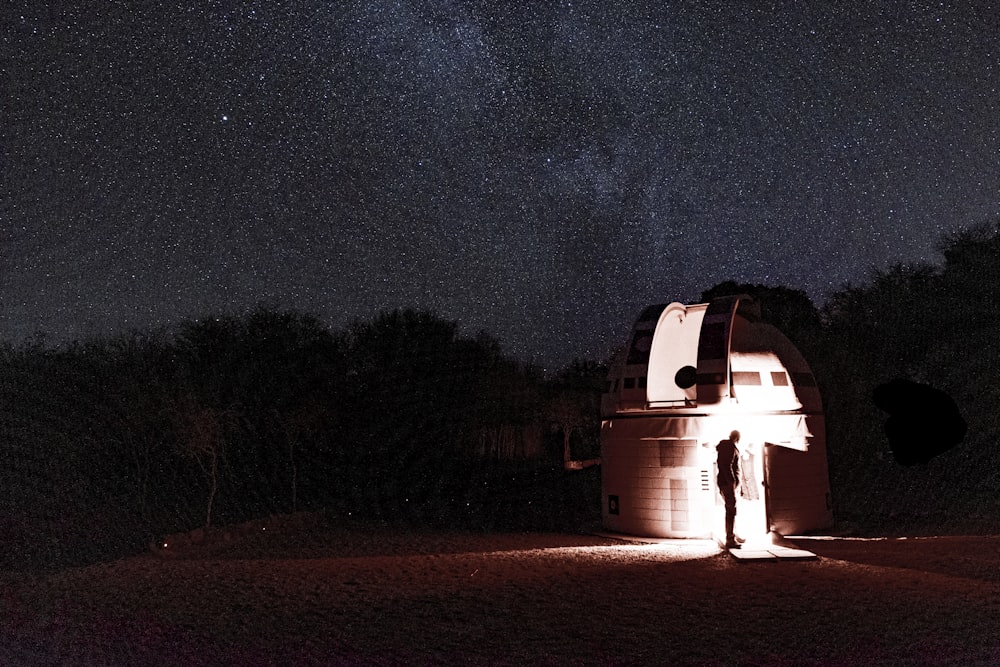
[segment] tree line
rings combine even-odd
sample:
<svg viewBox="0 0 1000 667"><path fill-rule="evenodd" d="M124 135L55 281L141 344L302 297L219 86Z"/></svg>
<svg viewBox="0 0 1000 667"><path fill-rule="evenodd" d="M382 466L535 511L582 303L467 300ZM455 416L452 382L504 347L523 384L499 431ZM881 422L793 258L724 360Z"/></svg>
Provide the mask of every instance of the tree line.
<svg viewBox="0 0 1000 667"><path fill-rule="evenodd" d="M939 242L942 264L898 264L874 272L866 284L845 286L817 309L800 290L726 283L704 293L705 298L731 293L749 293L761 302L763 317L785 332L802 351L812 367L822 392L826 416L830 470L835 516L875 534L913 530L944 532L996 530L1000 513L1000 453L996 448L1000 425L1000 223L990 223L945 236ZM899 377L942 390L954 399L969 428L962 444L921 466L900 466L890 454L884 429L887 415L873 402L874 389ZM931 432L938 414L913 415L917 428L922 424Z"/></svg>
<svg viewBox="0 0 1000 667"><path fill-rule="evenodd" d="M427 312L397 309L334 331L309 314L258 309L242 317L220 316L184 323L171 332L142 332L54 347L38 341L0 347L0 522L7 546L0 564L85 561L142 547L148 537L198 527L210 527L277 513L323 509L350 516L480 528L565 529L599 519L599 469L566 470L599 455L599 400L607 369L603 361L576 361L553 377L509 357L489 334L463 335L456 324ZM873 273L867 284L843 287L818 309L801 290L726 282L705 291L703 299L743 292L758 299L763 317L788 335L809 360L824 395L834 515L867 531L957 530L994 525L1000 505L1000 458L994 445L1000 428L1000 225L986 225L945 237L941 242L942 265L898 265ZM900 377L932 385L953 396L970 428L963 444L922 466L902 468L887 455L883 415L871 400L875 387Z"/></svg>
<svg viewBox="0 0 1000 667"><path fill-rule="evenodd" d="M598 456L598 394L606 369L595 363L578 361L553 378L508 357L488 334L462 336L457 325L425 311L395 310L335 332L309 314L258 309L242 317L222 316L184 323L173 334L141 332L52 348L39 341L0 349L0 527L14 548L5 555L11 561L54 560L134 546L147 537L201 526L207 528L276 513L329 509L350 516L480 527L551 524L568 518L548 515L545 500L531 495L564 493L587 504L580 494L593 493L593 472L589 488L560 474L568 457Z"/></svg>

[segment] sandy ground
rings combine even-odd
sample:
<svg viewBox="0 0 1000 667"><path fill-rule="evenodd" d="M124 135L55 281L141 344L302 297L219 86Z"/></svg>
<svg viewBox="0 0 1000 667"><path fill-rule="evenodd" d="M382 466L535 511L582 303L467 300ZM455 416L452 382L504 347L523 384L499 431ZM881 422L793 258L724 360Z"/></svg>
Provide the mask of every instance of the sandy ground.
<svg viewBox="0 0 1000 667"><path fill-rule="evenodd" d="M590 535L548 534L449 534L369 527L339 527L305 520L252 526L240 533L113 562L49 573L0 573L0 665L675 665L1000 665L1000 536L869 540L799 540L797 544L818 554L817 560L740 563L707 542L636 543Z"/></svg>

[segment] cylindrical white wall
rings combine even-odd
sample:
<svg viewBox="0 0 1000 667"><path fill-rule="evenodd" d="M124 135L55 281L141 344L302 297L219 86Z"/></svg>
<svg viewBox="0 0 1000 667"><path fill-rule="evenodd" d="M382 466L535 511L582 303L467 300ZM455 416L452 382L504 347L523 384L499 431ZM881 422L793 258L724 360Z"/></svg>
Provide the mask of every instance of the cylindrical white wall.
<svg viewBox="0 0 1000 667"><path fill-rule="evenodd" d="M696 438L645 438L636 435L645 429L651 433L666 430L655 417L625 419L627 427L602 429L602 515L604 528L617 532L654 537L677 538L709 537L722 531L721 515L715 507L721 503L715 483L715 442L699 444ZM767 444L764 460L767 487L761 487L764 504L760 518L760 531L774 530L783 535L804 533L828 527L832 522L823 419L822 415L811 415L806 418L810 434L807 452L786 447ZM689 418L685 430L710 429L709 425L721 417L705 415ZM745 500L738 498L738 513L749 509ZM764 511L770 522L765 522Z"/></svg>
<svg viewBox="0 0 1000 667"><path fill-rule="evenodd" d="M696 441L691 439L621 439L607 438L602 441L602 484L604 503L602 514L605 527L618 532L656 537L708 537L711 532L712 507L714 503L711 462L706 467L706 454Z"/></svg>

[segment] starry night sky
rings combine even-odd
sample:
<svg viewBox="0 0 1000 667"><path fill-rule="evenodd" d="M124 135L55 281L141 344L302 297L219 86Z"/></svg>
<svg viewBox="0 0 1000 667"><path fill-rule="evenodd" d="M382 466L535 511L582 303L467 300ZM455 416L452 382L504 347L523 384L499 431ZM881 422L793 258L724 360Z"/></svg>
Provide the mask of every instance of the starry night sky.
<svg viewBox="0 0 1000 667"><path fill-rule="evenodd" d="M312 312L335 327L396 307L431 309L471 333L486 329L515 357L557 367L577 356L601 360L626 338L633 320L648 303L696 300L702 291L726 279L803 289L820 306L831 292L896 262L938 262L941 236L1000 215L1000 11L970 8L973 3L871 3L545 2L381 0L8 2L0 12L0 160L0 339L17 342L39 330L58 340L169 325L179 320L263 306Z"/></svg>

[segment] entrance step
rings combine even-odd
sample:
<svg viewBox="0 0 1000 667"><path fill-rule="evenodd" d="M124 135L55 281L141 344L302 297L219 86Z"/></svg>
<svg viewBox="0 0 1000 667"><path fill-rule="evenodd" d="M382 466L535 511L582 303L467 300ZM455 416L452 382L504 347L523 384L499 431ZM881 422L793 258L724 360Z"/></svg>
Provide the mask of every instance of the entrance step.
<svg viewBox="0 0 1000 667"><path fill-rule="evenodd" d="M741 562L773 560L812 560L817 559L817 555L810 551L802 549L779 534L771 531L767 537L767 541L762 543L744 544L742 548L729 550L730 555Z"/></svg>
<svg viewBox="0 0 1000 667"><path fill-rule="evenodd" d="M772 560L814 560L818 557L812 552L801 549L785 547L777 545L771 545L760 548L749 549L744 546L742 549L733 549L729 550L729 554L737 560L742 562Z"/></svg>

